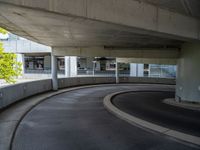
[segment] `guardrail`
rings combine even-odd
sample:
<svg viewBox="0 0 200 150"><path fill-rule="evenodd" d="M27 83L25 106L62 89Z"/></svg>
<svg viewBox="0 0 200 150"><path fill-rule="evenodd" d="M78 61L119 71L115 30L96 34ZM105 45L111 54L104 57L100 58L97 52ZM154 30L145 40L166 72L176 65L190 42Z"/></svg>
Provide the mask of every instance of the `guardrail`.
<svg viewBox="0 0 200 150"><path fill-rule="evenodd" d="M11 85L4 87L0 88L0 109L1 109L10 105L11 104L28 97L34 95L49 91L53 88L52 87L51 79L46 79L48 80L39 80L35 81L27 82Z"/></svg>
<svg viewBox="0 0 200 150"><path fill-rule="evenodd" d="M52 90L52 84L51 79L47 79L45 80L40 80L22 83L12 85L0 88L0 109L4 108L16 102L24 99L31 96L42 93L47 92ZM59 89L64 88L86 85L99 84L110 84L115 83L115 78L113 77L75 77L73 78L60 78L58 81ZM119 79L120 83L141 83L160 84L175 84L175 79L156 78L136 77L122 77L120 78Z"/></svg>

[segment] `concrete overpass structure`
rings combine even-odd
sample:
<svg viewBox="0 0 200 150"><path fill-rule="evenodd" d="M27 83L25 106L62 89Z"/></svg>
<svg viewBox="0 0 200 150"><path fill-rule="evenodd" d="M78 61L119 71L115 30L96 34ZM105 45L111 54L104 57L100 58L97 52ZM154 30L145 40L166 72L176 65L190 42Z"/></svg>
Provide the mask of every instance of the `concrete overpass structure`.
<svg viewBox="0 0 200 150"><path fill-rule="evenodd" d="M54 89L57 90L57 73L56 56L103 56L116 57L119 62L155 63L162 64L178 64L178 69L176 91L177 98L186 101L200 102L200 72L199 68L200 48L200 2L197 0L174 0L172 1L164 0L159 1L149 0L62 0L58 1L54 0L37 1L33 0L23 1L25 0L0 0L0 25L11 32L29 39L53 47L52 53L53 81Z"/></svg>

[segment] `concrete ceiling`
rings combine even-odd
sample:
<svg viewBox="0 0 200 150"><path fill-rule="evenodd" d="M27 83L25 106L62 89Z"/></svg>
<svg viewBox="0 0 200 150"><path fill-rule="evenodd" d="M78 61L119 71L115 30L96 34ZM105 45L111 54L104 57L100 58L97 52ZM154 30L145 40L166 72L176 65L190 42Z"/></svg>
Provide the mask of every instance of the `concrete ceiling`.
<svg viewBox="0 0 200 150"><path fill-rule="evenodd" d="M184 41L185 40L174 38L169 38L165 36L158 36L145 31L133 28L128 26L96 20L82 17L78 17L56 13L39 9L31 9L28 7L19 7L16 5L4 4L0 5L0 26L1 26L16 34L32 40L49 46L56 47L99 47L134 48L179 48ZM196 12L200 11L195 8L199 2L195 1L196 5L194 6L190 3L190 7L192 8L192 14L188 14L186 9L182 5L181 1L175 0L143 0L143 1L156 5L174 10L183 13L187 13L187 15L193 15L198 18ZM9 3L13 3L10 0Z"/></svg>
<svg viewBox="0 0 200 150"><path fill-rule="evenodd" d="M139 0L141 1L155 5L156 5L162 8L168 9L172 11L173 11L186 15L198 18L200 18L200 0Z"/></svg>

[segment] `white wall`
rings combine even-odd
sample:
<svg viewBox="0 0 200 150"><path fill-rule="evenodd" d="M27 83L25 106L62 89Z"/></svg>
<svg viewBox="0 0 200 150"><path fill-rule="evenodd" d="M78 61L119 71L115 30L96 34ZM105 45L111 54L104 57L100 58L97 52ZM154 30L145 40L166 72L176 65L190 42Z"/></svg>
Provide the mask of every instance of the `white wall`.
<svg viewBox="0 0 200 150"><path fill-rule="evenodd" d="M75 56L71 56L70 59L70 76L73 77L77 76L77 57Z"/></svg>
<svg viewBox="0 0 200 150"><path fill-rule="evenodd" d="M133 63L131 63L130 66L130 76L132 77L136 77L137 75L137 64Z"/></svg>
<svg viewBox="0 0 200 150"><path fill-rule="evenodd" d="M75 56L65 56L65 76L68 77L72 77L77 76L77 57Z"/></svg>
<svg viewBox="0 0 200 150"><path fill-rule="evenodd" d="M47 46L34 42L24 39L18 39L13 40L9 40L3 41L3 45L5 52L22 53L50 53L51 51L51 47Z"/></svg>
<svg viewBox="0 0 200 150"><path fill-rule="evenodd" d="M130 63L130 76L133 77L137 77L135 76L142 77L144 76L144 64L140 64Z"/></svg>

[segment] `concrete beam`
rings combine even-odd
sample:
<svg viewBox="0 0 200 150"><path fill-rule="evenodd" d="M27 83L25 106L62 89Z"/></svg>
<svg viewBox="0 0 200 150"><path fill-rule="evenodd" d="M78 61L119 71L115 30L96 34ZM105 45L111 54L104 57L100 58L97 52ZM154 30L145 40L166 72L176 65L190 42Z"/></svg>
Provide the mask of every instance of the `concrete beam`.
<svg viewBox="0 0 200 150"><path fill-rule="evenodd" d="M177 59L173 58L167 58L169 59L163 58L159 58L155 59L149 58L117 58L117 62L124 63L132 63L147 64L158 64L163 65L161 64L170 65L176 65L177 63Z"/></svg>
<svg viewBox="0 0 200 150"><path fill-rule="evenodd" d="M0 0L0 5L10 4L18 6L36 10L42 10L52 12L59 14L87 19L116 24L133 28L136 30L133 32L162 36L175 39L194 40L200 40L200 21L194 18L180 14L178 13L163 9L158 6L153 5L145 3L140 1L128 0L75 0L61 0L57 1L47 0L44 2L32 0L27 1L21 0Z"/></svg>
<svg viewBox="0 0 200 150"><path fill-rule="evenodd" d="M53 54L57 56L69 56L96 57L116 57L135 58L149 58L154 59L158 58L165 59L170 59L168 58L174 59L179 58L180 54L180 53L179 49L138 49L107 49L99 47L84 48L80 48L58 47L54 47L53 50Z"/></svg>

